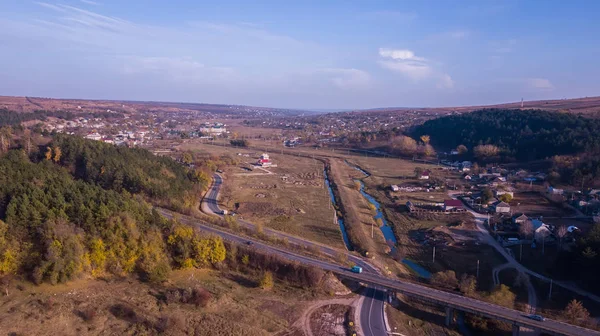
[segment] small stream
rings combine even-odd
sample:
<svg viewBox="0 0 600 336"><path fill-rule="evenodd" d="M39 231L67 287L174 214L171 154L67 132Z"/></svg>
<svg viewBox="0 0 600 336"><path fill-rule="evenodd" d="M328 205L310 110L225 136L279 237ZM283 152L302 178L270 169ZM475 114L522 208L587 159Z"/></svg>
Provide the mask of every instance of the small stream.
<svg viewBox="0 0 600 336"><path fill-rule="evenodd" d="M386 242L393 242L393 247L397 245L397 240L391 227L388 223L383 213L380 203L371 195L366 192L364 182L360 179L354 179L360 183L360 192L366 200L375 206L376 210L375 220L380 219L383 224L380 228L385 238ZM431 273L420 265L413 261L405 258L401 261L404 264L419 276L428 280L431 276ZM371 175L359 167L351 164L346 161L347 164L365 175L365 177L369 177Z"/></svg>
<svg viewBox="0 0 600 336"><path fill-rule="evenodd" d="M346 230L343 219L337 217L337 221L340 227L344 243L346 247L349 251L353 251L354 250L351 244L350 243ZM334 209L336 205L337 205L334 194L329 181L328 175L326 170L324 170L324 178L326 186L328 190L331 202L334 206Z"/></svg>

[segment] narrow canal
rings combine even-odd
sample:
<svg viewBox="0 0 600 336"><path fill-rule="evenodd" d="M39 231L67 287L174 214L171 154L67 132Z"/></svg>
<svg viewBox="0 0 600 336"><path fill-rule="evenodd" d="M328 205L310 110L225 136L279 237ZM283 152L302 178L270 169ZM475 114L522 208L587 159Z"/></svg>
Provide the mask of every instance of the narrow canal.
<svg viewBox="0 0 600 336"><path fill-rule="evenodd" d="M371 195L366 192L364 182L360 179L356 179L354 180L360 183L360 193L367 201L375 206L376 211L375 220L381 219L382 225L380 228L386 241L391 247L393 252L397 245L397 240L391 227L385 217L380 203ZM420 265L413 261L405 258L401 262L405 265L419 276L428 279L431 277L431 273ZM359 167L351 164L346 161L347 164L365 175L365 177L369 177L371 175Z"/></svg>
<svg viewBox="0 0 600 336"><path fill-rule="evenodd" d="M346 230L343 219L340 218L336 216L338 224L340 227L344 243L346 247L349 251L353 251L354 250L351 244L350 243ZM334 212L337 205L335 198L326 170L324 170L324 177L325 183L329 193L331 203L333 204Z"/></svg>

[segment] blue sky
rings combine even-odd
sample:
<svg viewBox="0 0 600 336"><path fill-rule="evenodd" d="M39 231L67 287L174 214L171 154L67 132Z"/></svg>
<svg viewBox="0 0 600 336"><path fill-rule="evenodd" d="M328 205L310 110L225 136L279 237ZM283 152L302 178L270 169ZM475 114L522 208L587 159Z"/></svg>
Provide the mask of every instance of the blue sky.
<svg viewBox="0 0 600 336"><path fill-rule="evenodd" d="M597 42L600 31L595 15L600 9L598 1L455 1L228 1L208 2L192 0L74 0L56 1L0 0L0 95L23 95L40 97L172 101L240 104L298 108L352 108L474 105L526 100L600 95L600 46Z"/></svg>

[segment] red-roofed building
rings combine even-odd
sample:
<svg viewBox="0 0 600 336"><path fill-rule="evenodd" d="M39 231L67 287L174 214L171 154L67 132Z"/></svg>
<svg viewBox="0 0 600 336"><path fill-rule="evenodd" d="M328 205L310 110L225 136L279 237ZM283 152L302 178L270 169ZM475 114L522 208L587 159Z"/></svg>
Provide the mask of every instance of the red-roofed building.
<svg viewBox="0 0 600 336"><path fill-rule="evenodd" d="M258 161L258 164L263 167L268 167L272 166L272 162L270 159L268 154L264 153L264 155L263 153Z"/></svg>
<svg viewBox="0 0 600 336"><path fill-rule="evenodd" d="M462 202L463 201L457 200L452 199L450 200L444 200L444 209L445 211L449 211L454 210L454 211L459 210L465 210L464 205Z"/></svg>
<svg viewBox="0 0 600 336"><path fill-rule="evenodd" d="M424 171L423 171L419 177L419 179L429 179L430 175L430 171L426 170Z"/></svg>

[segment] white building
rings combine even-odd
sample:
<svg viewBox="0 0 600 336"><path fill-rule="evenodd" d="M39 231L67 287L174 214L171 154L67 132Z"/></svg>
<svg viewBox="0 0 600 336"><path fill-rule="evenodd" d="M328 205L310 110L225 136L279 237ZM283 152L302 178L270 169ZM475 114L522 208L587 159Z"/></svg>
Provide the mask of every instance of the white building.
<svg viewBox="0 0 600 336"><path fill-rule="evenodd" d="M102 136L98 133L96 131L85 136L86 140L87 139L98 141L102 140Z"/></svg>

